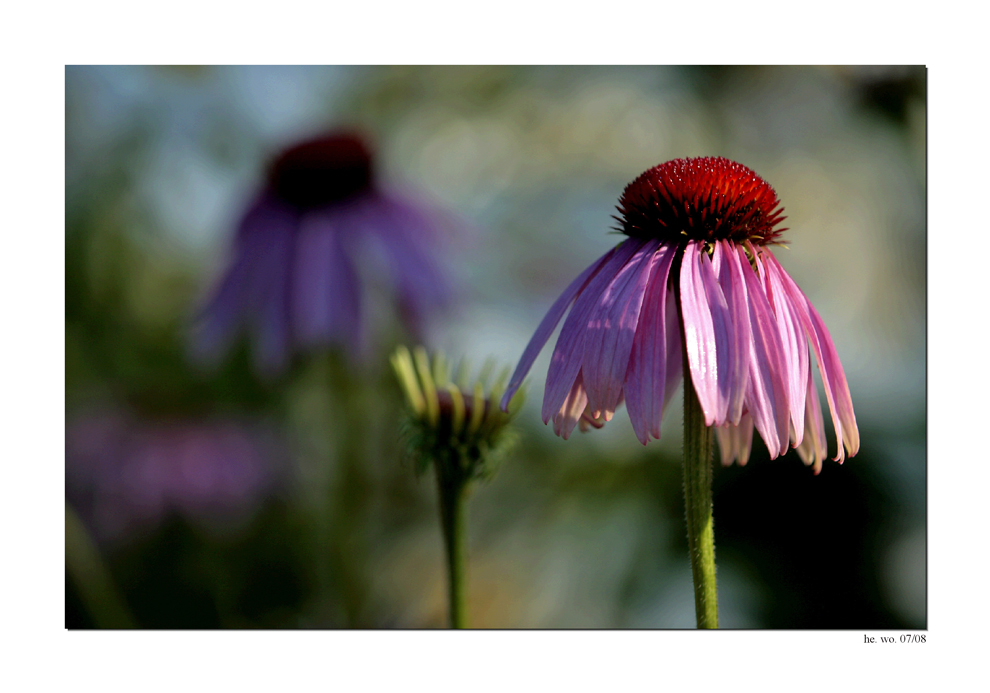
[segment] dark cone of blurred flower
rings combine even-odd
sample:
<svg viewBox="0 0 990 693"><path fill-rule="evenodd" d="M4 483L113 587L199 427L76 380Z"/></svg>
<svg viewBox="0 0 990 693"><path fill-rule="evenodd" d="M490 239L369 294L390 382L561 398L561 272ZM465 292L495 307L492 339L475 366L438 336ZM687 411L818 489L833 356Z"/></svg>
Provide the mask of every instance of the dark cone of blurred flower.
<svg viewBox="0 0 990 693"><path fill-rule="evenodd" d="M225 417L199 419L181 416L148 419L121 409L103 408L70 417L66 430L66 496L100 541L113 543L155 528L172 514L222 532L236 530L283 481L285 466L272 435L256 423Z"/></svg>
<svg viewBox="0 0 990 693"><path fill-rule="evenodd" d="M811 369L809 343L821 375L837 439L836 461L859 450L859 435L846 377L828 330L818 313L769 249L780 242L782 209L774 189L749 168L723 158L704 157L672 160L648 170L627 186L619 202L621 231L629 236L578 276L552 306L524 352L501 403L504 409L564 314L570 308L551 359L542 411L544 423L553 418L555 432L566 439L577 424L601 426L624 401L639 441L659 438L663 413L682 376L682 348L686 351L692 382L708 426L715 426L724 464L748 461L755 426L773 458L786 452L790 444L817 473L826 454L823 416Z"/></svg>
<svg viewBox="0 0 990 693"><path fill-rule="evenodd" d="M444 354L437 352L431 360L424 348L418 346L411 354L406 347L399 347L393 355L392 363L409 405L410 417L406 427L408 453L420 473L432 463L449 463L459 466L467 479L487 477L514 441L508 425L523 403L525 393L518 391L505 412L498 405L508 374L507 368L488 389L488 382L494 366L488 362L475 381L468 380L468 366L463 361L452 379Z"/></svg>
<svg viewBox="0 0 990 693"><path fill-rule="evenodd" d="M198 319L193 339L193 351L198 360L212 364L222 358L243 331L252 343L255 366L264 375L281 373L295 352L341 346L352 359L359 356L366 344L368 290L372 284L387 276L391 301L409 334L419 338L430 314L450 304L451 287L439 264L441 214L383 189L376 183L373 157L365 143L354 134L338 132L297 144L278 155L269 166L266 183L248 207L235 236L231 263Z"/></svg>

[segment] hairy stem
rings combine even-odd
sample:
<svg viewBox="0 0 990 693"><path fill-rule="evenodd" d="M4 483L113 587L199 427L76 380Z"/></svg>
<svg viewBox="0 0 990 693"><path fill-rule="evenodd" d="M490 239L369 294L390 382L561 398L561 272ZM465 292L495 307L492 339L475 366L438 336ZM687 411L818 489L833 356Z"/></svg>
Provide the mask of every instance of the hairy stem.
<svg viewBox="0 0 990 693"><path fill-rule="evenodd" d="M693 577L697 624L698 628L718 628L718 615L712 505L712 466L713 430L706 425L703 412L691 380L689 365L684 359L684 488L688 541Z"/></svg>

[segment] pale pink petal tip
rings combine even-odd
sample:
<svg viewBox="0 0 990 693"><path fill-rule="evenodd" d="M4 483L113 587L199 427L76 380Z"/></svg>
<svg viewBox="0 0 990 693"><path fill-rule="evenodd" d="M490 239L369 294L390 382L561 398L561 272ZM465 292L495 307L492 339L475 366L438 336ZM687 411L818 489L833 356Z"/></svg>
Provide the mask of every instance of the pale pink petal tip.
<svg viewBox="0 0 990 693"><path fill-rule="evenodd" d="M599 299L605 290L613 281L632 256L641 247L642 242L632 239L628 239L602 258L600 267L594 276L590 276L585 287L575 298L573 307L565 320L552 355L547 375L542 412L542 417L545 423L562 407L582 366L584 357L589 324ZM587 371L583 377L587 379Z"/></svg>
<svg viewBox="0 0 990 693"><path fill-rule="evenodd" d="M745 466L748 461L751 452L753 431L754 427L752 417L747 414L743 414L738 425L726 424L715 428L716 437L718 441L722 466L729 466L735 461L741 466Z"/></svg>

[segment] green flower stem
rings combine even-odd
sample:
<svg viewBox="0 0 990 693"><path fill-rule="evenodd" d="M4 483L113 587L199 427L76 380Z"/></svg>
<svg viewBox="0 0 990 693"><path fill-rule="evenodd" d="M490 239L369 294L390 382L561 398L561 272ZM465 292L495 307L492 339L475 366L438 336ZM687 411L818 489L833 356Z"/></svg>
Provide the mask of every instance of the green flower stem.
<svg viewBox="0 0 990 693"><path fill-rule="evenodd" d="M460 629L466 627L466 594L465 590L467 542L467 512L468 478L456 460L438 460L434 464L437 476L440 513L447 563L450 624L451 628Z"/></svg>
<svg viewBox="0 0 990 693"><path fill-rule="evenodd" d="M713 430L705 424L704 414L692 383L689 366L685 355L683 368L684 380L684 488L689 550L693 576L697 624L698 628L718 628L718 615L712 505L712 466Z"/></svg>
<svg viewBox="0 0 990 693"><path fill-rule="evenodd" d="M109 571L102 559L98 550L81 520L67 502L65 512L66 569L74 581L96 627L103 629L128 629L134 627L134 621L115 587Z"/></svg>
<svg viewBox="0 0 990 693"><path fill-rule="evenodd" d="M328 521L333 533L330 539L329 560L337 591L343 603L343 615L347 628L365 628L363 618L367 597L366 547L362 545L361 524L369 491L369 482L364 467L373 428L364 384L340 357L332 355L329 361L330 390L337 398L335 409L343 425L332 429L335 437L336 475L333 481L332 496L327 499L330 505Z"/></svg>

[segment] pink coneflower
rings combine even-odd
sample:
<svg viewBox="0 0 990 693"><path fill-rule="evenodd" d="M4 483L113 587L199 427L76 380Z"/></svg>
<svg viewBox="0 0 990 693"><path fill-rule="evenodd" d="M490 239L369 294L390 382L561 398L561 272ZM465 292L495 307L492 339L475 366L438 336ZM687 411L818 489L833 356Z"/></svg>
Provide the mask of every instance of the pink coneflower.
<svg viewBox="0 0 990 693"><path fill-rule="evenodd" d="M625 401L635 433L642 443L660 436L663 411L682 377L682 348L707 427L716 427L724 464L748 461L754 425L774 459L792 445L817 474L826 452L822 411L812 375L808 342L818 365L837 437L837 462L858 452L859 436L846 378L831 338L817 311L771 253L770 246L780 243L782 209L774 189L749 168L717 156L668 161L645 172L626 187L619 203L621 229L628 237L580 274L551 307L524 352L503 398L503 408L523 381L538 354L569 307L548 371L542 414L545 423L553 419L555 433L567 439L577 423L599 425L611 419L619 404Z"/></svg>
<svg viewBox="0 0 990 693"><path fill-rule="evenodd" d="M426 316L450 302L449 283L435 260L440 218L434 211L387 191L376 183L372 155L363 140L350 132L336 132L291 146L273 159L268 169L266 182L249 206L236 233L232 262L200 317L193 349L202 360L215 361L226 351L243 328L252 337L255 365L263 373L279 373L295 351L341 345L353 358L361 351L365 340L366 296L370 285L384 280L406 329L416 337L421 334Z"/></svg>

